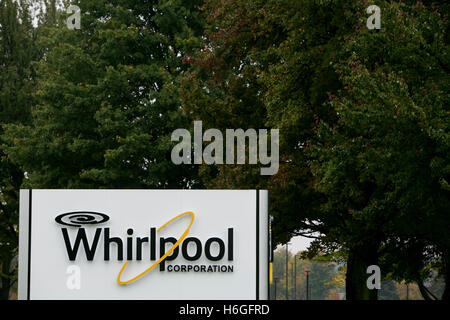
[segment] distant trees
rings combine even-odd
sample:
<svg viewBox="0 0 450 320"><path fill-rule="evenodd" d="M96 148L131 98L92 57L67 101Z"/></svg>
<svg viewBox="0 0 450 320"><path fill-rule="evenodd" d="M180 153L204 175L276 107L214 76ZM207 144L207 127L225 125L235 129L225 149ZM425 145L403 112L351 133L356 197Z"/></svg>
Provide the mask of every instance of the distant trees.
<svg viewBox="0 0 450 320"><path fill-rule="evenodd" d="M335 300L346 299L345 294L345 287L347 266L345 261L330 261L330 256L320 255L311 260L303 259L303 251L298 252L294 255L292 251L288 251L288 299L306 300L306 271L309 271L309 298L312 300ZM424 298L419 287L416 283L397 282L391 279L386 279L381 282L381 289L376 291L379 300L423 300ZM286 251L284 246L280 246L274 253L273 270L273 282L270 288L270 295L271 299L275 299L275 278L276 280L276 300L282 300L286 299ZM432 275L426 282L426 287L434 296L441 297L445 288L445 280L441 277L437 277L436 271L432 271Z"/></svg>
<svg viewBox="0 0 450 320"><path fill-rule="evenodd" d="M339 299L344 289L333 282L333 278L337 276L338 269L338 265L335 263L317 260L300 260L301 254L293 255L289 250L288 255L288 299L306 300L306 275L305 271L310 271L309 276L309 295L311 300L328 300ZM276 299L281 300L286 299L286 250L281 247L274 252L273 273L273 277L277 279L277 295ZM271 287L271 299L275 299L275 284L273 283ZM297 259L296 263L293 259ZM296 279L294 282L294 276Z"/></svg>

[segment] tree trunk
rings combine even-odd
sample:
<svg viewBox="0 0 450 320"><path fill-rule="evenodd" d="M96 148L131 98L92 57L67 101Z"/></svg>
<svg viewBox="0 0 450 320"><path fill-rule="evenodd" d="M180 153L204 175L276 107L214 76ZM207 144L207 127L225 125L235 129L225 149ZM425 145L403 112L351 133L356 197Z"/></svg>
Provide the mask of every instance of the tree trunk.
<svg viewBox="0 0 450 320"><path fill-rule="evenodd" d="M415 282L417 283L420 292L424 300L438 300L438 298L434 295L431 292L431 291L426 288L421 280Z"/></svg>
<svg viewBox="0 0 450 320"><path fill-rule="evenodd" d="M372 245L366 245L368 246L363 246L351 248L349 254L347 262L346 285L346 300L377 300L378 296L378 290L374 289L370 290L367 286L367 278L371 275L367 273L367 268L371 265L378 265L377 247Z"/></svg>
<svg viewBox="0 0 450 320"><path fill-rule="evenodd" d="M441 300L450 301L450 254L449 252L445 252L443 256L444 262L444 272L445 288L441 298Z"/></svg>
<svg viewBox="0 0 450 320"><path fill-rule="evenodd" d="M5 277L1 277L0 299L1 300L8 300L9 298L10 288L12 283L10 278ZM2 262L1 269L2 274L7 276L10 272L10 267L12 259L9 257Z"/></svg>
<svg viewBox="0 0 450 320"><path fill-rule="evenodd" d="M445 287L441 300L448 301L450 301L450 275L448 271L447 272L445 283Z"/></svg>

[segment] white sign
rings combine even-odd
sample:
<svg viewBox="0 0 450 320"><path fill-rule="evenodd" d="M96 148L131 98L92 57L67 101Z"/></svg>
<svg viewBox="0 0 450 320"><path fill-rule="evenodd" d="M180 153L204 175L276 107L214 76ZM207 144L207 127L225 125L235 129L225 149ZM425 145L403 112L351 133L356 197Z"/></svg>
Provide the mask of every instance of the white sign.
<svg viewBox="0 0 450 320"><path fill-rule="evenodd" d="M268 299L269 264L268 191L248 190L21 190L20 198L19 271L19 299Z"/></svg>

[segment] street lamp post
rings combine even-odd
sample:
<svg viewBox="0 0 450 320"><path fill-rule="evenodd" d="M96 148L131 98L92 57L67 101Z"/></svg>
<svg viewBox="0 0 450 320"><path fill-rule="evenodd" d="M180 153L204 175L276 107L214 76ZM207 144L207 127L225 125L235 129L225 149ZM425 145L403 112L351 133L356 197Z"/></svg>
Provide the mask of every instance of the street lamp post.
<svg viewBox="0 0 450 320"><path fill-rule="evenodd" d="M407 282L406 287L406 300L409 300L409 285Z"/></svg>
<svg viewBox="0 0 450 320"><path fill-rule="evenodd" d="M286 282L285 280L286 288L286 300L290 299L288 297L288 285L289 287L288 278L288 247L289 243L286 243L286 269L285 274L286 280L285 278Z"/></svg>
<svg viewBox="0 0 450 320"><path fill-rule="evenodd" d="M296 269L297 271L296 262L296 254L294 257L294 271L293 269L294 277L294 300L297 300L296 293L296 286L297 288L296 281Z"/></svg>
<svg viewBox="0 0 450 320"><path fill-rule="evenodd" d="M278 299L277 298L277 285L278 277L274 277L274 282L275 280L274 285L274 300Z"/></svg>
<svg viewBox="0 0 450 320"><path fill-rule="evenodd" d="M306 300L309 300L310 296L309 298L309 272L311 271L307 270L305 271L306 273Z"/></svg>

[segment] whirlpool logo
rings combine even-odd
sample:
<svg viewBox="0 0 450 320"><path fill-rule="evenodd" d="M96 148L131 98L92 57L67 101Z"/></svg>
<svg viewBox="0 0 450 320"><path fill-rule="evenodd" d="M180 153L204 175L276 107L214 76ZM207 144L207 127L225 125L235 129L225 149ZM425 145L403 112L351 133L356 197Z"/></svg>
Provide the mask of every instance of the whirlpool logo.
<svg viewBox="0 0 450 320"><path fill-rule="evenodd" d="M75 261L82 245L87 260L92 261L96 256L98 245L103 234L103 261L111 261L111 244L115 244L117 251L116 260L123 261L126 254L126 260L119 272L116 280L119 285L125 285L137 280L158 266L160 272L233 272L233 265L227 264L178 264L166 266L165 262L175 260L179 255L180 247L182 257L189 262L194 262L200 259L204 253L207 260L216 263L224 260L233 261L233 228L228 228L226 242L218 237L208 238L204 244L198 237L187 237L196 217L193 212L189 211L177 215L158 228L150 226L148 236L135 237L133 228L127 229L127 236L125 240L118 236L111 237L111 231L109 227L96 227L93 236L88 238L86 228L91 230L92 226L108 222L110 219L108 215L104 213L88 211L77 211L60 214L54 219L58 224L62 225L61 230L67 254L70 261ZM189 225L179 238L171 237L157 237L157 233L166 228L184 216L190 216ZM146 259L152 262L150 266L142 272L127 280L122 280L122 275L129 262L135 260L139 261ZM76 236L72 240L67 227L77 228ZM167 244L173 245L166 251ZM156 254L159 242L159 255Z"/></svg>

